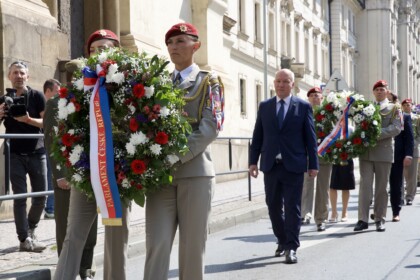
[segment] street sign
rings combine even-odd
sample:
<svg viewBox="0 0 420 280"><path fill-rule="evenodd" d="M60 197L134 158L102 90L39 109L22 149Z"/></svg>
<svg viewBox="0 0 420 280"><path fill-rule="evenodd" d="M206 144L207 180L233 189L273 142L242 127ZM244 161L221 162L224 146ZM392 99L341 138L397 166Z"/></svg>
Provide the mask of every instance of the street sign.
<svg viewBox="0 0 420 280"><path fill-rule="evenodd" d="M340 73L341 72L337 69L335 69L329 80L323 89L323 93L328 93L332 91L340 91L349 90L349 88L345 80Z"/></svg>

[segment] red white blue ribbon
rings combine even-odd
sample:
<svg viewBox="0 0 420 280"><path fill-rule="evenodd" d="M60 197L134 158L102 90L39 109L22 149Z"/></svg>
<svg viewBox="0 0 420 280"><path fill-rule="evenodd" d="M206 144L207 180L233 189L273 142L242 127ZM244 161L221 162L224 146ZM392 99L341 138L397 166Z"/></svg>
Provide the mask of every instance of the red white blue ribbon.
<svg viewBox="0 0 420 280"><path fill-rule="evenodd" d="M92 94L90 100L90 112L89 116L90 126L90 158L91 180L92 186L95 196L96 202L102 216L103 224L108 225L122 225L122 209L114 168L114 153L112 137L112 130L108 94L105 85L105 77L101 67L98 64L96 72L86 67L82 70L84 77L84 87L85 91L93 88Z"/></svg>
<svg viewBox="0 0 420 280"><path fill-rule="evenodd" d="M337 122L330 134L325 137L324 139L318 147L318 155L323 156L327 151L337 140L341 138L344 139L348 139L349 135L348 128L348 120L349 110L351 106L354 102L356 100L352 97L349 97L347 101L347 105L343 111L343 113Z"/></svg>

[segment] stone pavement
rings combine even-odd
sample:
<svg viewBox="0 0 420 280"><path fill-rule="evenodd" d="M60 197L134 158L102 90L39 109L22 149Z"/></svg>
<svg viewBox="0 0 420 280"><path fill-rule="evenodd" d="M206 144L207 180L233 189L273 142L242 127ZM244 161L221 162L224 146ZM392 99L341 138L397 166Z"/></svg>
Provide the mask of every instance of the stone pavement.
<svg viewBox="0 0 420 280"><path fill-rule="evenodd" d="M36 233L38 240L46 244L47 248L44 252L40 253L19 252L19 243L16 236L13 218L8 220L0 220L0 279L15 279L48 280L54 272L55 266L57 262L57 254L55 240L55 224L54 220L41 220L37 229ZM242 223L255 221L266 215L267 211L264 198L263 175L261 172L258 179L252 179L252 200L248 201L248 178L226 182L218 183L215 189L212 205L212 211L210 219L209 232L213 233L232 226ZM131 214L129 245L129 258L144 254L145 250L145 224L144 209L134 204ZM95 249L95 260L96 266L102 266L103 262L103 257L104 227L99 224L97 245Z"/></svg>

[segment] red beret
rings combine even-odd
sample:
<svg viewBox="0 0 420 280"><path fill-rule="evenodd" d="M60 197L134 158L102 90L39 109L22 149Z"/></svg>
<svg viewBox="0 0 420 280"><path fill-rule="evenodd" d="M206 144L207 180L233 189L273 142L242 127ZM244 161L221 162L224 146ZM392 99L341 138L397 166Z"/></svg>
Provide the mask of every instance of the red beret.
<svg viewBox="0 0 420 280"><path fill-rule="evenodd" d="M321 89L318 87L314 87L310 89L307 93L307 97L309 97L311 93L322 93Z"/></svg>
<svg viewBox="0 0 420 280"><path fill-rule="evenodd" d="M198 32L197 30L192 24L188 23L180 23L173 25L167 32L165 36L165 43L167 44L168 39L174 36L180 35L183 34L194 36L198 38Z"/></svg>
<svg viewBox="0 0 420 280"><path fill-rule="evenodd" d="M412 100L409 98L405 99L404 99L401 104L409 103L412 104Z"/></svg>
<svg viewBox="0 0 420 280"><path fill-rule="evenodd" d="M374 90L378 87L387 87L388 85L386 81L384 80L380 80L378 81L374 84L373 89Z"/></svg>
<svg viewBox="0 0 420 280"><path fill-rule="evenodd" d="M103 39L106 39L115 41L118 43L119 43L119 39L117 35L113 32L109 30L105 29L101 29L92 33L89 37L86 44L88 53L90 48L90 47L93 42Z"/></svg>

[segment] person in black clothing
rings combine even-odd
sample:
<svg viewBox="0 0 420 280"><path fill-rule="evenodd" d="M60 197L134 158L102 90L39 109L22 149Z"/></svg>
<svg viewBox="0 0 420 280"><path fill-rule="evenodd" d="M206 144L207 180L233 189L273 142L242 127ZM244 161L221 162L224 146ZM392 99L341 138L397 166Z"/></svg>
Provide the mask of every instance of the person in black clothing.
<svg viewBox="0 0 420 280"><path fill-rule="evenodd" d="M12 89L8 89L6 96L10 96L0 106L0 118L4 123L6 130L6 134L42 134L42 122L45 106L45 98L42 92L33 89L26 85L29 77L27 65L20 61L15 61L9 67L8 77L12 85ZM44 145L44 141L41 137L34 139L10 139L10 178L14 195L17 194L27 193L27 189L26 176L29 175L32 191L35 192L46 191L47 177L46 155ZM46 248L43 244L37 241L34 232L38 224L44 208L46 196L41 196L32 198L32 203L28 213L26 208L26 198L18 199L14 199L14 215L17 234L20 242L20 251L26 251L41 252ZM12 108L18 108L16 104L21 102L24 106L22 114L12 113ZM13 104L9 103L13 100Z"/></svg>

